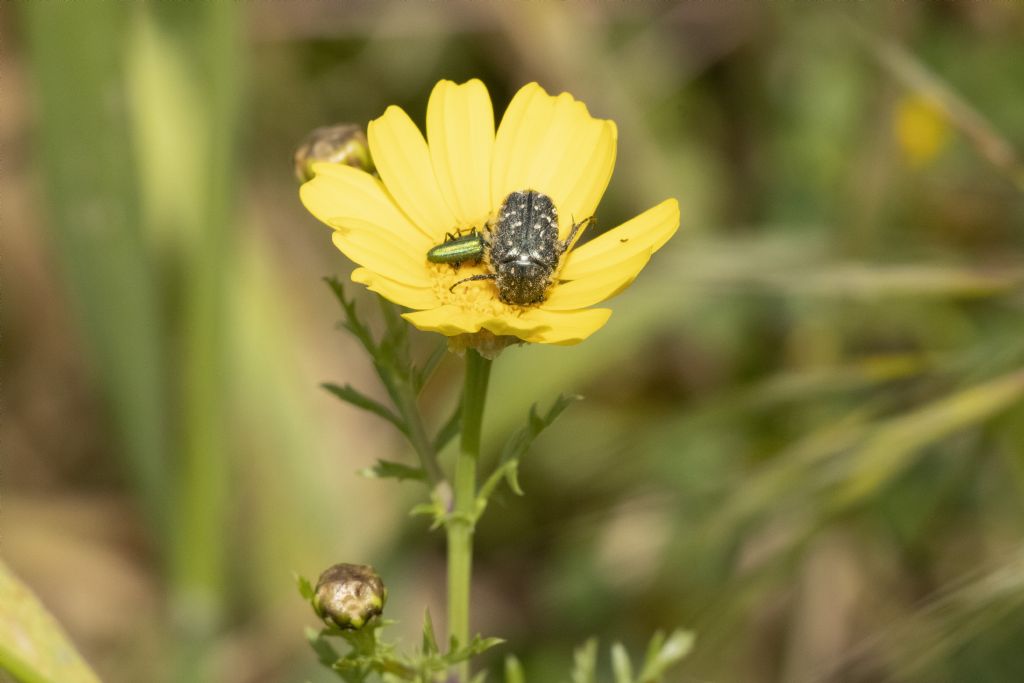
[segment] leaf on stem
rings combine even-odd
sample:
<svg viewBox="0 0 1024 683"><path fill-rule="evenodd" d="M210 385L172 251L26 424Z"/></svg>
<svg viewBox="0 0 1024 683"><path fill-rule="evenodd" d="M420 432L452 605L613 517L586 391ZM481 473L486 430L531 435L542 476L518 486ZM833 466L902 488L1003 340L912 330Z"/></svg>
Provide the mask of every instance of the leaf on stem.
<svg viewBox="0 0 1024 683"><path fill-rule="evenodd" d="M425 610L424 619L422 645L422 652L427 655L434 655L439 653L439 648L437 644L436 638L429 609Z"/></svg>
<svg viewBox="0 0 1024 683"><path fill-rule="evenodd" d="M388 364L403 381L411 381L414 368L411 361L409 346L409 325L401 316L396 305L378 296L378 300L385 323L385 330L378 347L378 351L375 357L378 362Z"/></svg>
<svg viewBox="0 0 1024 683"><path fill-rule="evenodd" d="M331 383L323 383L321 386L338 398L357 407L377 415L391 423L404 434L408 434L408 430L404 422L387 407L363 394L348 384L341 386Z"/></svg>
<svg viewBox="0 0 1024 683"><path fill-rule="evenodd" d="M516 432L506 443L495 469L489 476L481 488L477 498L477 515L482 514L492 493L502 479L506 480L511 490L518 495L523 495L518 479L518 467L519 461L542 431L552 424L563 411L572 403L583 398L578 395L560 395L543 416L537 413L537 403L531 407L527 424Z"/></svg>
<svg viewBox="0 0 1024 683"><path fill-rule="evenodd" d="M413 507L410 512L410 516L428 516L433 518L430 528L430 530L435 530L441 527L450 518L451 514L449 510L450 496L444 495L451 490L446 490L444 486L437 486L431 491L429 503L422 503Z"/></svg>
<svg viewBox="0 0 1024 683"><path fill-rule="evenodd" d="M315 590L312 583L305 577L297 573L293 573L294 578L301 596L307 601L311 601L315 594Z"/></svg>
<svg viewBox="0 0 1024 683"><path fill-rule="evenodd" d="M346 298L342 282L334 277L324 277L325 281L331 289L342 308L346 319L341 325L356 337L373 357L377 357L377 348L368 329L359 319L355 306L355 301Z"/></svg>
<svg viewBox="0 0 1024 683"><path fill-rule="evenodd" d="M540 433L554 422L561 413L573 402L582 400L582 396L576 395L564 395L560 394L544 416L540 416L537 411L537 404L534 404L531 408L527 424L513 435L506 444L499 461L502 464L511 460L518 460L529 448Z"/></svg>
<svg viewBox="0 0 1024 683"><path fill-rule="evenodd" d="M450 640L448 653L444 657L445 662L452 665L465 661L494 647L505 642L503 639L494 637L486 638L476 634L465 647L460 647L458 639L452 636Z"/></svg>
<svg viewBox="0 0 1024 683"><path fill-rule="evenodd" d="M394 479L400 482L406 480L425 481L426 475L422 468L412 467L399 463L379 459L374 467L361 469L358 473L365 477L383 479L387 478Z"/></svg>
<svg viewBox="0 0 1024 683"><path fill-rule="evenodd" d="M317 656L320 663L326 667L333 668L341 657L330 643L324 636L322 631L309 627L305 628L305 635L307 640Z"/></svg>

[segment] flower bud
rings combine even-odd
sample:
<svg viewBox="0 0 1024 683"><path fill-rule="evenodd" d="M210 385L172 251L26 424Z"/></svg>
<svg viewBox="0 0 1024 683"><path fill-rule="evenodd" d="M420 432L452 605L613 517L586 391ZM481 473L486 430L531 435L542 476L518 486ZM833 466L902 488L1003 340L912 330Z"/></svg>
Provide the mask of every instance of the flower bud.
<svg viewBox="0 0 1024 683"><path fill-rule="evenodd" d="M295 172L300 182L306 182L314 176L312 168L315 163L324 162L348 165L370 172L374 169L370 155L366 135L358 125L352 124L337 124L339 125L321 127L312 131L294 155Z"/></svg>
<svg viewBox="0 0 1024 683"><path fill-rule="evenodd" d="M318 580L313 597L313 606L318 615L328 624L343 629L360 629L373 617L381 614L387 597L387 592L382 580L371 566L342 563L334 565L322 573Z"/></svg>

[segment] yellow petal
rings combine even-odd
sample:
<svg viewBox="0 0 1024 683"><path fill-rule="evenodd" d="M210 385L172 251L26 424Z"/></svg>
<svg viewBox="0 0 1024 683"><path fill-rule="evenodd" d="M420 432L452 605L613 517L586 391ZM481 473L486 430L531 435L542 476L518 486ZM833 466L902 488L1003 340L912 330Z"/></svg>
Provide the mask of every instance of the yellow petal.
<svg viewBox="0 0 1024 683"><path fill-rule="evenodd" d="M433 243L431 238L414 226L396 206L379 180L363 171L341 164L321 163L314 166L315 177L300 187L300 198L305 207L318 219L336 228L350 221L372 224L400 240L408 241L425 252Z"/></svg>
<svg viewBox="0 0 1024 683"><path fill-rule="evenodd" d="M436 308L403 314L403 317L419 329L426 331L435 331L448 336L479 331L481 324L480 315L453 305L443 305Z"/></svg>
<svg viewBox="0 0 1024 683"><path fill-rule="evenodd" d="M613 122L592 118L584 105L565 92L553 98L535 83L531 83L520 90L514 97L497 131L492 171L491 196L493 206L497 207L510 192L529 188L551 196L559 212L562 238L567 235L573 221L579 221L592 215L610 180L615 158L617 133Z"/></svg>
<svg viewBox="0 0 1024 683"><path fill-rule="evenodd" d="M512 99L497 130L491 176L491 205L497 208L509 192L531 188L515 185L525 180L533 161L526 150L537 150L546 130L543 125L537 125L535 121L549 119L554 107L554 100L536 83L530 83L519 90Z"/></svg>
<svg viewBox="0 0 1024 683"><path fill-rule="evenodd" d="M372 157L385 186L400 207L410 219L436 241L457 227L455 216L444 200L437 182L427 145L421 133L406 113L398 107L390 106L381 117L370 122L368 129L368 140Z"/></svg>
<svg viewBox="0 0 1024 683"><path fill-rule="evenodd" d="M441 80L431 93L427 108L427 134L431 159L439 187L460 225L481 227L491 213L490 194L490 174L495 132L493 110L487 89L480 80L474 79L460 85L448 80Z"/></svg>
<svg viewBox="0 0 1024 683"><path fill-rule="evenodd" d="M526 341L562 345L571 345L581 342L603 326L613 311L603 308L572 311L551 311L538 308L534 308L525 313L520 319L520 324L531 324L538 325L530 335L520 337Z"/></svg>
<svg viewBox="0 0 1024 683"><path fill-rule="evenodd" d="M568 345L580 342L606 323L611 313L611 309L589 309L569 312L551 311L533 308L518 316L513 315L492 317L482 313L462 309L452 305L445 305L434 309L403 314L403 316L419 329L439 332L448 336L476 332L484 328L497 335L507 335L514 336L529 342Z"/></svg>
<svg viewBox="0 0 1024 683"><path fill-rule="evenodd" d="M581 221L593 216L612 176L617 152L617 129L614 121L603 121L603 126L596 133L596 137L592 144L588 141L580 143L581 157L586 155L582 150L593 149L590 158L575 160L574 167L562 170L565 187L565 196L561 204L569 214L565 219L560 219L560 235L563 240L567 237L572 226L572 221ZM558 193L564 190L560 189L552 191Z"/></svg>
<svg viewBox="0 0 1024 683"><path fill-rule="evenodd" d="M651 252L643 251L630 257L612 264L608 267L571 282L563 282L553 286L541 308L548 310L572 310L585 308L617 295L631 283L650 259Z"/></svg>
<svg viewBox="0 0 1024 683"><path fill-rule="evenodd" d="M565 263L559 277L565 280L579 280L642 253L651 254L663 246L679 227L679 208L677 200L670 199L663 202L586 244L572 250L564 257Z"/></svg>
<svg viewBox="0 0 1024 683"><path fill-rule="evenodd" d="M390 301L407 308L422 310L437 307L440 303L433 287L414 287L385 277L366 268L357 268L351 275L352 281L365 285L369 289L379 294Z"/></svg>
<svg viewBox="0 0 1024 683"><path fill-rule="evenodd" d="M334 233L332 239L336 247L352 261L390 279L415 287L428 287L432 284L427 272L425 258L407 250L403 245L390 239L387 235L368 224L350 223Z"/></svg>

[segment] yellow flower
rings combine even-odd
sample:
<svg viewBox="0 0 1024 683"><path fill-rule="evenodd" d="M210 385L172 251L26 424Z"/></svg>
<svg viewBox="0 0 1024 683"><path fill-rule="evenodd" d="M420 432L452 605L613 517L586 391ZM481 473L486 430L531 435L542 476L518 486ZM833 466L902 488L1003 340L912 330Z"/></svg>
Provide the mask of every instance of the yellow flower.
<svg viewBox="0 0 1024 683"><path fill-rule="evenodd" d="M918 95L902 97L897 105L893 121L896 136L905 158L911 166L918 167L923 166L936 158L944 148L949 138L950 125L944 112L930 101Z"/></svg>
<svg viewBox="0 0 1024 683"><path fill-rule="evenodd" d="M427 141L405 111L393 105L368 126L369 148L380 178L350 166L322 163L314 165L315 177L300 188L301 201L312 214L334 229L333 244L361 267L353 272L352 279L411 311L403 316L417 327L451 336L486 332L536 343L571 344L580 342L605 324L612 312L605 308L588 308L622 291L679 226L678 201L669 199L603 235L563 255L543 302L525 307L501 302L493 280L467 282L450 291L451 285L471 275L487 272L486 261L456 270L450 265L427 262L426 253L449 233L483 227L494 219L504 199L513 191L532 189L551 197L558 213L561 240L567 237L573 223L592 216L611 178L616 152L616 124L591 117L585 105L566 93L553 97L533 82L516 93L496 133L490 96L482 82L474 79L460 85L444 79L433 88L427 108Z"/></svg>

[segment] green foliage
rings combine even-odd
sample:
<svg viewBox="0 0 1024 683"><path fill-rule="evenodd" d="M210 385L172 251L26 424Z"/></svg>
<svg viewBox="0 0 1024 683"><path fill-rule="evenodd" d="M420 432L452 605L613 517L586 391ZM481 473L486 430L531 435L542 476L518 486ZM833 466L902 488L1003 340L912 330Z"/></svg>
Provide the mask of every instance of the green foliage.
<svg viewBox="0 0 1024 683"><path fill-rule="evenodd" d="M407 480L424 481L426 478L426 474L423 469L411 467L400 463L382 460L378 460L377 464L373 467L362 470L359 473L368 478L390 478L399 481Z"/></svg>
<svg viewBox="0 0 1024 683"><path fill-rule="evenodd" d="M572 674L572 683L595 683L596 679L598 647L598 642L596 638L592 638L574 651L574 664Z"/></svg>
<svg viewBox="0 0 1024 683"><path fill-rule="evenodd" d="M535 439L561 415L568 406L583 398L576 395L565 396L560 394L549 409L542 415L538 413L536 404L531 407L526 424L514 433L507 441L494 468L477 491L474 511L470 516L451 510L445 489L431 491L430 502L417 505L412 509L411 514L431 517L433 521L431 529L436 529L454 519L463 520L475 525L485 511L491 497L500 483L504 480L516 495L523 495L518 479L518 470L521 458L529 449ZM457 413L450 422L457 425Z"/></svg>
<svg viewBox="0 0 1024 683"><path fill-rule="evenodd" d="M322 386L341 400L387 420L404 435L419 457L420 468L416 469L383 462L365 474L385 478L425 480L435 485L443 476L437 463L438 442L443 445L452 429L450 423L445 425L434 439L428 439L416 402L416 398L444 355L444 343L439 344L422 365L415 364L411 357L409 338L409 325L402 320L396 307L388 301L378 297L386 328L378 341L359 315L354 301L346 297L342 282L336 278L325 278L343 311L345 317L340 325L356 338L370 356L375 371L394 405L389 408L347 384L343 386L327 382Z"/></svg>
<svg viewBox="0 0 1024 683"><path fill-rule="evenodd" d="M662 681L667 670L685 657L693 647L694 637L692 633L681 631L675 631L666 639L664 633L656 633L650 641L638 675L634 675L634 667L625 647L620 643L614 643L610 651L611 666L615 683L658 683ZM570 683L596 683L598 663L598 642L593 637L575 651L574 664ZM509 680L505 683L513 683Z"/></svg>
<svg viewBox="0 0 1024 683"><path fill-rule="evenodd" d="M781 679L1013 680L1024 665L1019 551L1024 531L1024 411L1013 378L1024 366L1022 314L1022 50L1019 8L1012 3L905 3L889 8L749 4L697 26L660 4L595 17L583 3L531 3L528 11L495 5L454 21L422 2L410 20L430 31L395 31L386 5L347 15L319 6L303 21L280 21L280 6L36 3L13 6L8 27L13 51L5 93L14 148L7 202L29 229L12 234L4 263L25 290L4 307L6 412L5 478L47 476L47 507L101 486L145 513L155 559L144 578L157 594L206 600L222 603L225 619L199 640L216 658L261 646L230 624L279 624L275 639L302 645L271 595L288 565L331 560L337 550L383 553L395 567L413 564L409 524L338 529L351 484L325 477L325 457L352 449L365 426L325 431L303 369L318 328L304 273L325 271L340 259L285 179L289 148L305 130L334 119L366 121L399 102L419 124L435 77L486 77L498 116L530 64L620 126L619 164L597 213L602 231L670 195L679 197L686 217L679 235L653 258L643 277L613 301L611 323L579 347L517 349L502 356L488 408L482 483L534 400L570 389L589 397L532 447L529 467L500 473L490 490L500 492L520 475L530 495L478 530L478 571L488 587L516 576L535 598L519 605L532 627L516 652L531 669L584 640L592 623L621 625L626 643L663 624L688 623L702 638L684 678L714 681ZM381 361L398 390L345 387L349 358L339 362L340 392L381 407L367 421L399 420L418 456L440 453L460 432L460 405L418 434L409 399L447 401L449 376L428 377L446 352L439 342L415 362ZM901 102L912 97L932 103L949 134L934 159L908 166L892 122ZM184 639L178 624L206 623L204 608L157 626L140 611L128 648L154 635L171 650ZM395 453L363 474L431 483L445 477ZM372 344L400 357L416 339L388 332L365 325ZM68 376L67 391L31 397L48 367ZM124 658L95 664L114 679L147 679ZM623 529L636 531L625 578L615 542ZM442 524L452 496L441 485L426 512ZM56 413L64 439L41 438L35 421ZM544 545L543 562L514 563L518 544ZM368 519L394 498L379 496L358 506ZM233 184L247 189L236 213L226 211ZM12 519L25 489L15 486L3 513ZM241 542L253 561L223 562ZM239 496L223 496L226 470L232 472ZM823 614L845 629L809 629ZM707 38L674 49L695 30ZM506 38L495 61L495 26ZM221 569L228 581L196 581ZM7 550L20 552L13 523ZM76 529L77 547L96 543Z"/></svg>
<svg viewBox="0 0 1024 683"><path fill-rule="evenodd" d="M464 646L452 639L446 652L442 651L438 645L429 611L424 618L421 648L409 654L399 651L395 645L383 642L381 630L389 623L378 618L373 619L359 630L343 630L332 628L306 629L306 637L321 664L331 669L346 683L362 683L375 680L391 683L406 681L417 683L434 683L447 680L448 675L456 666L504 642L500 639L477 636ZM340 654L330 639L342 639L347 645L347 652Z"/></svg>
<svg viewBox="0 0 1024 683"><path fill-rule="evenodd" d="M56 620L50 615L31 591L0 560L0 673L7 672L23 683L99 683L99 679L77 652Z"/></svg>
<svg viewBox="0 0 1024 683"><path fill-rule="evenodd" d="M378 402L366 396L348 384L341 386L330 383L323 383L322 387L338 398L368 412L375 414L391 423L401 432L408 436L408 429L402 420L389 409Z"/></svg>
<svg viewBox="0 0 1024 683"><path fill-rule="evenodd" d="M582 395L559 395L544 416L538 414L536 403L532 406L529 412L527 423L510 437L502 451L496 467L480 489L478 504L481 515L485 508L490 496L503 478L513 492L518 495L524 495L517 478L520 459L528 450L535 439L561 415L566 408L574 402L582 400Z"/></svg>

